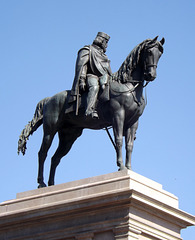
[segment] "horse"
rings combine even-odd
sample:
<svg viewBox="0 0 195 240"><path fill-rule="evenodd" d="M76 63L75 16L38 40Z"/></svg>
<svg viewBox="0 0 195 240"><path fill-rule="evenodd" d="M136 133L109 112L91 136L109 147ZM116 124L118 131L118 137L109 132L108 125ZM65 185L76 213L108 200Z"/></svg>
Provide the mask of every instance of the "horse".
<svg viewBox="0 0 195 240"><path fill-rule="evenodd" d="M80 98L79 109L78 114L75 114L75 102L70 104L68 100L71 92L68 90L63 91L51 97L45 98L38 103L32 120L24 128L19 138L18 145L18 155L21 151L24 156L26 149L26 145L30 135L37 130L37 128L43 124L43 140L38 155L39 166L38 167L38 176L37 180L39 188L48 186L44 183L43 173L44 165L49 149L56 133L58 133L59 140L59 144L56 151L52 157L48 185L49 186L54 185L54 181L56 168L60 162L61 158L65 156L70 150L76 139L82 135L82 132L85 128L98 130L105 128L112 127L114 135L114 144L116 152L117 165L120 170L126 169L131 169L131 158L135 136L138 125L138 120L145 108L145 100L143 94L143 89L148 83L153 81L156 77L156 70L159 59L163 52L164 37L161 41L157 40L158 36L153 39L146 39L135 47L130 53L117 72L113 73L106 87L100 95L108 95L108 98L103 97L102 101L100 96L97 105L98 119L88 118L85 115L85 104L87 93L82 94ZM124 166L122 156L123 135L125 137L126 159ZM104 94L106 90L108 94Z"/></svg>

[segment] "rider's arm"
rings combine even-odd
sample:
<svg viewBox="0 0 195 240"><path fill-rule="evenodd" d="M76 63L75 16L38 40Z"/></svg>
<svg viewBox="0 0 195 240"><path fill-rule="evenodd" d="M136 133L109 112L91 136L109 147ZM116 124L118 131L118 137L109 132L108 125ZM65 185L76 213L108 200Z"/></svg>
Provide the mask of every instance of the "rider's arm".
<svg viewBox="0 0 195 240"><path fill-rule="evenodd" d="M88 68L89 56L89 50L85 48L83 48L79 53L78 58L79 56L79 64L81 64L81 69L79 81L79 86L82 91L85 91L86 85L86 81Z"/></svg>

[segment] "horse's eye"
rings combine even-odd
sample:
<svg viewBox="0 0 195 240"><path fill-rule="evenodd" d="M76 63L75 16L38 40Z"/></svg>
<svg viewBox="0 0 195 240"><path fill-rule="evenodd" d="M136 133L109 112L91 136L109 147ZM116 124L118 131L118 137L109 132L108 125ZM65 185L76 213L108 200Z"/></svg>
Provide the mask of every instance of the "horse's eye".
<svg viewBox="0 0 195 240"><path fill-rule="evenodd" d="M152 50L148 50L148 56L152 56L153 55Z"/></svg>

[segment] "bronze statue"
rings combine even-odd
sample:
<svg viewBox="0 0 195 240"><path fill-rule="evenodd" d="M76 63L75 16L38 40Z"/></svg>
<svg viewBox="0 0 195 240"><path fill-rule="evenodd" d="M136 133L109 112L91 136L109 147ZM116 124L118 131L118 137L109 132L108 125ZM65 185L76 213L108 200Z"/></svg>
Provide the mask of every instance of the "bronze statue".
<svg viewBox="0 0 195 240"><path fill-rule="evenodd" d="M98 32L98 33L92 45L85 46L79 50L77 59L76 63L75 76L71 92L71 95L69 99L69 103L75 100L77 101L76 108L76 114L78 114L78 101L80 92L87 91L87 104L85 114L86 116L90 116L93 118L98 118L97 110L96 112L95 107L100 85L104 90L105 85L108 81L108 77L112 75L110 64L109 60L105 54L108 42L110 38L108 35L102 32Z"/></svg>
<svg viewBox="0 0 195 240"><path fill-rule="evenodd" d="M123 170L124 168L131 169L131 157L136 130L138 126L138 120L144 111L145 103L143 95L143 89L147 84L156 78L156 70L159 59L163 52L164 37L160 42L157 38L151 39L147 39L135 47L127 57L117 72L112 74L104 89L99 89L98 97L96 105L96 110L98 114L98 118L85 117L86 110L85 108L88 95L86 91L78 95L77 103L70 101L72 95L71 91L64 91L57 94L52 97L46 98L40 101L37 105L33 119L26 126L19 137L18 146L18 154L21 150L24 156L26 149L26 144L29 137L37 128L43 124L43 128L44 132L42 144L38 155L39 159L38 182L40 187L45 187L43 176L43 172L44 162L55 135L57 132L59 137L59 144L57 149L51 160L51 167L48 185L54 185L54 179L56 168L60 162L61 158L69 152L75 140L81 135L84 128L93 129L101 129L109 127L113 127L115 142L115 146L117 158L117 163L119 170ZM122 158L122 150L123 136L125 137L126 151L126 161L124 166ZM75 114L76 108L78 104L78 111L77 115Z"/></svg>

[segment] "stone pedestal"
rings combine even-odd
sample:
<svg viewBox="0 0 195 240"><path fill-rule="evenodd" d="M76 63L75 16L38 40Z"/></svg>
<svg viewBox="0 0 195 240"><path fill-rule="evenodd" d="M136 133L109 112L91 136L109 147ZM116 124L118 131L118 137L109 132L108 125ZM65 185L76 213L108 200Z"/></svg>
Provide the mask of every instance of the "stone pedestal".
<svg viewBox="0 0 195 240"><path fill-rule="evenodd" d="M89 178L40 189L30 191L17 194L17 198L0 204L0 239L3 240L85 240L126 240L135 239L144 240L151 239L172 240L181 239L180 230L189 226L195 225L195 217L178 209L178 199L172 194L162 189L162 185L155 182L131 171L124 170L124 171Z"/></svg>

